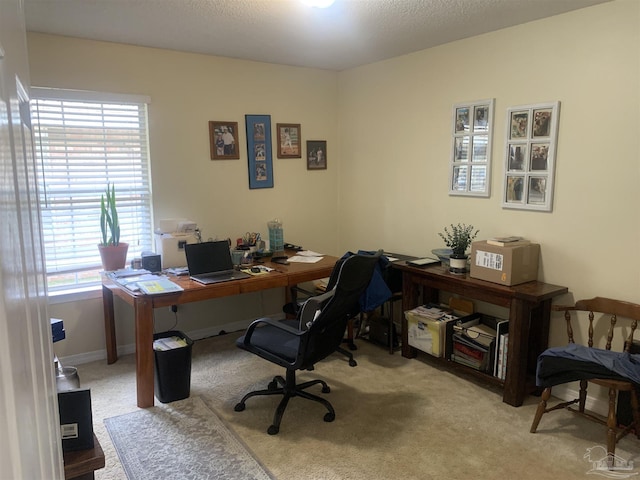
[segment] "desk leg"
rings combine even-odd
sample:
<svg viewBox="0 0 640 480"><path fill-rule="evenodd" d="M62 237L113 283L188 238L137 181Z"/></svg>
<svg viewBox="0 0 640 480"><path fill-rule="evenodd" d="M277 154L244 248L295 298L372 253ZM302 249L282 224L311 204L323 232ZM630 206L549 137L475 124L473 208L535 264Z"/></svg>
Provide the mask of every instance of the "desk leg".
<svg viewBox="0 0 640 480"><path fill-rule="evenodd" d="M522 405L524 400L526 388L527 364L531 316L531 306L525 302L517 300L512 300L510 309L509 338L507 365L507 372L504 387L503 401L513 406L517 407Z"/></svg>
<svg viewBox="0 0 640 480"><path fill-rule="evenodd" d="M153 308L151 300L144 296L136 299L134 307L135 315L136 368L137 402L138 407L143 408L152 407L154 404L154 364L153 341Z"/></svg>
<svg viewBox="0 0 640 480"><path fill-rule="evenodd" d="M413 309L418 305L419 297L419 285L413 282L412 276L409 273L403 272L402 301L402 306L403 312ZM411 358L416 357L417 353L416 349L410 346L408 342L408 323L404 314L404 312L401 316L402 351L402 356L406 358Z"/></svg>
<svg viewBox="0 0 640 480"><path fill-rule="evenodd" d="M102 285L103 310L104 314L105 338L108 364L114 364L118 359L115 326L113 292L108 288Z"/></svg>

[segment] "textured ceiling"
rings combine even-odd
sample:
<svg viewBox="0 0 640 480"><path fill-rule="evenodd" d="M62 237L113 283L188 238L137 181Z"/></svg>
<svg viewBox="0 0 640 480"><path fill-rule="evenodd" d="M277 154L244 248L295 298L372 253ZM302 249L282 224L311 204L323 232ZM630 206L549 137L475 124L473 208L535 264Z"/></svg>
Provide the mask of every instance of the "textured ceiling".
<svg viewBox="0 0 640 480"><path fill-rule="evenodd" d="M27 30L62 35L289 65L341 70L417 51L434 46L604 2L610 0L338 0L328 9L311 8L297 0L24 0Z"/></svg>

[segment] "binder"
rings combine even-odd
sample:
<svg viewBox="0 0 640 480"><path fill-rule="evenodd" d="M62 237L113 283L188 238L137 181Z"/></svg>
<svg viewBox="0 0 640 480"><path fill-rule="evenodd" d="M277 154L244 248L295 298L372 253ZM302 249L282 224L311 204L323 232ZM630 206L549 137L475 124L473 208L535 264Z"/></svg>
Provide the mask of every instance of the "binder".
<svg viewBox="0 0 640 480"><path fill-rule="evenodd" d="M501 379L504 379L501 372L503 364L503 362L506 363L504 355L504 351L502 347L504 340L504 334L508 332L509 320L499 320L496 327L496 333L498 346L495 350L494 366L493 375Z"/></svg>

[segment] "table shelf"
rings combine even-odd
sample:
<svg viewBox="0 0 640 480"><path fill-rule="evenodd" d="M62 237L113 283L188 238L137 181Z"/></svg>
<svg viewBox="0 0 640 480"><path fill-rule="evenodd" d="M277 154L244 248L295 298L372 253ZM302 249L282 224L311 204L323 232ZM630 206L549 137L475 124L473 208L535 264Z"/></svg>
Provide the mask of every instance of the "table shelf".
<svg viewBox="0 0 640 480"><path fill-rule="evenodd" d="M443 358L439 359L435 357L430 359L445 367L472 375L485 382L503 387L503 401L513 406L521 406L525 397L532 389L531 379L534 375L538 355L547 348L548 342L551 302L554 297L567 293L568 288L536 281L529 282L514 286L506 286L472 278L467 275L456 275L449 273L448 269L440 265L424 268L412 267L403 262L395 262L392 267L402 271L403 291L403 310L407 311L426 303L438 303L441 291L469 299L477 300L509 309L509 341L507 363L507 373L504 382L491 375ZM408 321L402 316L402 355L410 359L417 355L417 350L408 344Z"/></svg>

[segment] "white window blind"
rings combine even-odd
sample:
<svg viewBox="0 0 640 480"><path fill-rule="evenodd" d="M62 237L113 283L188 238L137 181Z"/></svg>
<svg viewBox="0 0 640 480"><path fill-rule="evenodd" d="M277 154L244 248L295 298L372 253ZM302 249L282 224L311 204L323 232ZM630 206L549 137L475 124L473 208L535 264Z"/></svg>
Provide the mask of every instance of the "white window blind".
<svg viewBox="0 0 640 480"><path fill-rule="evenodd" d="M42 219L44 243L49 291L63 290L100 283L101 260L97 245L101 240L100 219L100 200L108 184L114 184L121 231L121 241L129 244L128 261L146 250L152 250L152 219L147 120L147 106L149 99L145 97L81 91L32 88L32 120L36 153L38 157L38 192Z"/></svg>

